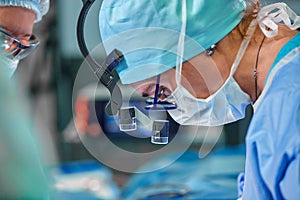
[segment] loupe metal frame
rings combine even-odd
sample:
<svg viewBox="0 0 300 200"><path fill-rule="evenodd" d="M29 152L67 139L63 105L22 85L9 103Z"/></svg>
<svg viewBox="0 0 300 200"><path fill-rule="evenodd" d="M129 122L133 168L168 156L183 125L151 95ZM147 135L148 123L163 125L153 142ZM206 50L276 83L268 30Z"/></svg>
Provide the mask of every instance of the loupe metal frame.
<svg viewBox="0 0 300 200"><path fill-rule="evenodd" d="M104 63L101 65L94 60L91 56L87 48L84 35L84 28L86 17L89 11L95 0L82 0L83 4L77 23L77 40L80 50L82 54L93 71L98 78L101 83L110 91L111 97L105 109L106 113L109 115L116 115L121 107L122 103L122 94L120 89L117 83L119 79L118 75L115 69L119 63L123 60L123 56L121 52L116 49L111 52L106 58Z"/></svg>
<svg viewBox="0 0 300 200"><path fill-rule="evenodd" d="M93 71L98 78L101 83L109 90L111 97L104 111L109 115L115 115L120 114L121 106L122 108L123 99L120 87L117 83L120 79L116 71L118 64L125 58L119 50L115 49L107 56L103 64L101 65L96 61L92 58L86 45L84 34L84 28L86 17L89 11L95 0L82 0L83 4L77 23L77 40L80 50L86 61ZM167 142L157 139L157 135L162 135L167 138L169 133L168 130L169 124L168 120L153 120L148 117L137 109L133 108L125 112L125 123L123 123L132 129L132 127L136 127L136 117L135 115L139 116L139 120L143 124L147 126L152 126L152 130L154 134L152 136L152 143L161 144L168 144L168 139ZM155 110L169 110L164 108L164 102L159 102L157 97L158 89L156 89L155 95L153 103L148 102L148 109ZM173 109L173 105L168 102L166 105ZM159 87L159 76L158 74L157 83L157 87ZM133 124L132 126L128 126L129 125Z"/></svg>

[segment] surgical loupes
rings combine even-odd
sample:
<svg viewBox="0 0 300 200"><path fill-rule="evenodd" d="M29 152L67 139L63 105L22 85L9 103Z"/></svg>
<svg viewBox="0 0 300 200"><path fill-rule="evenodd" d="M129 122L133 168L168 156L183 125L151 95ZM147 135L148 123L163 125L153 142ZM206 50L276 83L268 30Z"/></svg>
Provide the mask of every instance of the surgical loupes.
<svg viewBox="0 0 300 200"><path fill-rule="evenodd" d="M157 144L164 144L168 143L169 125L169 121L160 119L158 120L154 120L149 117L135 107L128 107L122 108L123 99L121 91L118 84L119 78L117 73L116 68L120 62L124 60L122 53L116 49L111 52L106 58L103 64L101 65L94 60L91 56L86 46L84 34L84 26L87 14L90 8L95 1L96 0L82 0L83 6L78 19L77 26L77 39L81 52L89 65L102 84L108 89L111 95L110 100L105 110L108 115L117 115L118 113L119 119L120 131L132 131L137 129L137 120L145 127L151 131L152 129L151 142ZM160 75L157 78L157 84L154 99L146 101L148 105L145 109L152 110L165 110L177 108L175 104L158 100L159 85L159 81Z"/></svg>
<svg viewBox="0 0 300 200"><path fill-rule="evenodd" d="M169 122L168 120L160 119L153 119L150 117L146 115L138 109L136 107L132 106L133 107L123 107L120 109L119 116L119 124L120 130L125 132L129 131L133 131L137 130L137 119L139 122L139 124L146 128L148 130L152 130L151 135L151 142L154 144L166 144L168 143L169 133Z"/></svg>

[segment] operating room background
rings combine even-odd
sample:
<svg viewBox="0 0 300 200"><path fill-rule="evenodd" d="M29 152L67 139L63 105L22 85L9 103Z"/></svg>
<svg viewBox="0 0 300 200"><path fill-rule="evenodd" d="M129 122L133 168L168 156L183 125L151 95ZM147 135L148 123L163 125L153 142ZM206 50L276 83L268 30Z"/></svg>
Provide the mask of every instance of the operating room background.
<svg viewBox="0 0 300 200"><path fill-rule="evenodd" d="M22 61L17 71L17 76L21 77L21 84L24 90L29 92L32 105L32 110L36 125L39 130L38 137L42 147L44 163L49 164L73 161L85 159L93 159L93 156L88 152L80 141L76 140L76 134L74 140L66 140L65 134L73 120L72 105L72 93L74 81L83 59L78 47L76 37L76 25L82 4L82 0L51 0L51 8L49 13L42 22L35 27L34 32L41 40L41 44L36 52L31 56ZM244 139L251 116L251 110L249 107L246 119L225 126L222 135L219 139L216 147L227 145L236 145L244 143ZM101 1L97 0L92 7L87 19L86 26L86 37L88 48L92 49L101 42L98 26L98 12ZM300 0L284 0L290 7L300 14ZM267 4L279 1L273 0L264 0L262 4ZM195 144L196 146L201 144L201 138ZM211 134L212 140L215 135ZM87 80L87 86L89 81Z"/></svg>

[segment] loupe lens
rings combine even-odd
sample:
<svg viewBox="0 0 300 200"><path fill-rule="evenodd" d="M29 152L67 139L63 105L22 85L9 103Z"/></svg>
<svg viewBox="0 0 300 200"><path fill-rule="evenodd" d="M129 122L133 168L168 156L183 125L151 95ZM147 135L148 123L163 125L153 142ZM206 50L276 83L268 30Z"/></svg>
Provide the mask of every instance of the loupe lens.
<svg viewBox="0 0 300 200"><path fill-rule="evenodd" d="M153 124L152 132L151 141L153 144L166 144L168 143L169 131L169 121L167 120L155 120Z"/></svg>
<svg viewBox="0 0 300 200"><path fill-rule="evenodd" d="M136 118L134 107L124 107L126 108L121 108L119 112L119 126L121 131L133 131L137 129Z"/></svg>

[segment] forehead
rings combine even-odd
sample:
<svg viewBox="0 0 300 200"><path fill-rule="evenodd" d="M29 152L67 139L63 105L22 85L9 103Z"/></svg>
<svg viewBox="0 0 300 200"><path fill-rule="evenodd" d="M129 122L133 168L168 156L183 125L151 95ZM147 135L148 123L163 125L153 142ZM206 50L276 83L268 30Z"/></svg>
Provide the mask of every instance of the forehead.
<svg viewBox="0 0 300 200"><path fill-rule="evenodd" d="M34 21L36 16L35 13L28 9L23 8L19 7L12 7L6 6L4 7L0 7L0 26L4 28L12 34L17 37L22 37L27 36L32 34L33 24L34 26Z"/></svg>

